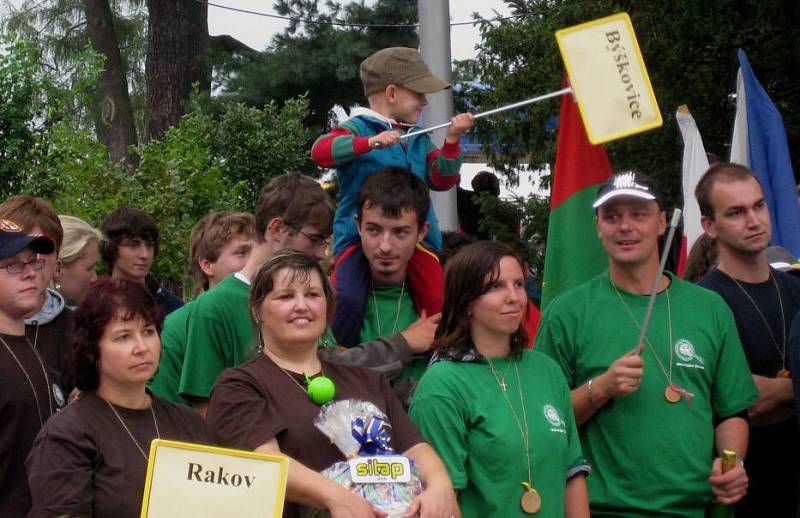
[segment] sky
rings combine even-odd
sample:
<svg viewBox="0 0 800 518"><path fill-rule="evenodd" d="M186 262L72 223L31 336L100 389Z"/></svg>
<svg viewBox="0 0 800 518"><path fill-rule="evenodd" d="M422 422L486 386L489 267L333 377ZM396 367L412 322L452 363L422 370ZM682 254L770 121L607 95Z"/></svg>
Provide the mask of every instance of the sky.
<svg viewBox="0 0 800 518"><path fill-rule="evenodd" d="M283 29L288 25L286 21L230 11L209 5L208 21L210 35L228 34L257 50L264 50L273 34ZM477 12L486 18L495 17L495 12L504 17L511 14L507 5L501 0L449 0L451 22L472 21L472 13ZM465 25L451 27L451 55L454 60L470 59L476 55L475 46L479 43L480 35L476 26ZM211 3L259 12L274 13L271 1L257 2L253 0L210 0Z"/></svg>

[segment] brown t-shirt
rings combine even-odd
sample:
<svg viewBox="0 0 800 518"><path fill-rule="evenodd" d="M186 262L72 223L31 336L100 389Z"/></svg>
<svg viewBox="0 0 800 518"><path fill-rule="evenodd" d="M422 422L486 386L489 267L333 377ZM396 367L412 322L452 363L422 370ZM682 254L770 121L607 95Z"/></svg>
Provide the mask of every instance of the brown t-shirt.
<svg viewBox="0 0 800 518"><path fill-rule="evenodd" d="M344 456L313 423L321 408L311 401L305 391L269 358L262 354L238 367L225 370L213 387L207 418L209 429L221 445L246 450L253 450L275 437L282 452L313 470L320 471L339 461L345 460ZM392 447L400 454L424 440L417 428L411 421L383 375L367 368L339 365L322 361L322 371L335 382L336 391L335 400L354 399L372 402L386 415L392 427ZM287 505L284 516L293 516L297 511L296 507ZM302 374L289 373L299 384L304 386Z"/></svg>
<svg viewBox="0 0 800 518"><path fill-rule="evenodd" d="M63 405L66 394L62 389L62 381L59 373L43 353L41 365L34 352L31 343L25 337L0 334L0 338L8 345L14 355L0 342L0 517L24 516L30 508L31 502L27 481L24 475L25 460L43 423ZM34 386L36 397L31 387L31 382Z"/></svg>
<svg viewBox="0 0 800 518"><path fill-rule="evenodd" d="M146 474L147 462L107 403L94 393L89 392L71 403L46 424L36 439L27 462L29 484L33 502L32 516L89 516L123 518L139 518ZM211 444L204 420L194 411L153 397L153 410L161 438L205 444ZM119 415L135 438L145 455L149 455L150 443L157 435L150 409L137 410L114 406Z"/></svg>

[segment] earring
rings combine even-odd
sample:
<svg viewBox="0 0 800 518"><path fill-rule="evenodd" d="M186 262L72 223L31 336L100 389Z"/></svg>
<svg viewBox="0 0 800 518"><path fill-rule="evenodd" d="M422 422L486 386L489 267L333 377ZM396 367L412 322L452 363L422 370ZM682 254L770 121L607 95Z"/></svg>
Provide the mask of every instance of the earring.
<svg viewBox="0 0 800 518"><path fill-rule="evenodd" d="M263 334L259 328L259 340L257 348L257 354L262 354L264 350L265 346L264 345ZM260 325L260 321L256 321L259 323Z"/></svg>

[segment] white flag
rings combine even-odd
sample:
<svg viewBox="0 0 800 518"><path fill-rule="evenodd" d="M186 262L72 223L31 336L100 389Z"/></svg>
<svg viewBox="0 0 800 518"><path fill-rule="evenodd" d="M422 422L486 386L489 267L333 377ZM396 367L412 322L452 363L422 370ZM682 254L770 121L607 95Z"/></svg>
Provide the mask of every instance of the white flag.
<svg viewBox="0 0 800 518"><path fill-rule="evenodd" d="M745 88L741 68L740 68L737 74L736 101L736 108L731 147L730 162L738 164L749 168L748 137L747 108Z"/></svg>
<svg viewBox="0 0 800 518"><path fill-rule="evenodd" d="M699 180L709 167L709 163L700 133L694 119L685 106L680 106L677 111L676 116L684 143L682 167L682 181L684 206L683 213L685 248L687 254L696 239L702 235L703 231L700 221L700 210L694 194L695 188Z"/></svg>

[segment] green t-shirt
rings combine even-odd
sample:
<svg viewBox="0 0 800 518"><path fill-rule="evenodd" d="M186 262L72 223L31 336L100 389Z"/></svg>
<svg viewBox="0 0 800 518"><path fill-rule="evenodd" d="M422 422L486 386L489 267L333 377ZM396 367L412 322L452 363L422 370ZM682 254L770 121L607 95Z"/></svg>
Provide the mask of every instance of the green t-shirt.
<svg viewBox="0 0 800 518"><path fill-rule="evenodd" d="M747 409L757 395L730 309L717 294L673 277L669 288L658 295L647 335L650 345L643 352L644 374L639 390L633 394L610 401L579 430L583 449L594 470L588 481L592 516L667 516L702 517L705 505L713 497L708 479L715 452L714 420L727 418ZM570 387L574 388L605 372L614 361L634 348L640 330L625 309L626 304L637 323L643 320L649 297L615 290L607 272L555 299L543 315L535 343L536 349L553 357L561 367ZM674 384L694 394L690 404L684 399L674 405L665 401L664 391L669 383L655 356L660 359L667 373L671 369Z"/></svg>
<svg viewBox="0 0 800 518"><path fill-rule="evenodd" d="M169 314L165 320L161 334L161 356L158 369L154 377L149 384L149 388L156 396L177 404L189 405L189 401L182 397L179 393L179 387L187 340L187 334L190 315L196 301L191 301Z"/></svg>
<svg viewBox="0 0 800 518"><path fill-rule="evenodd" d="M237 366L249 359L255 351L255 329L248 307L249 285L231 274L224 280L196 301L189 321L186 350L179 388L180 394L209 399L214 382L224 369Z"/></svg>
<svg viewBox="0 0 800 518"><path fill-rule="evenodd" d="M527 460L522 435L509 407L510 402L518 419L527 418L533 488L541 494L542 506L536 517L563 518L565 486L569 477L588 468L583 458L574 420L569 389L559 368L550 358L537 352L525 350L517 366L525 406L520 404L519 388L513 361L493 358L492 363L507 385L506 399L486 361L474 362L439 361L431 366L416 388L409 414L444 462L454 486L458 491L459 504L464 518L502 517L506 518L527 517L520 505L523 489L520 483L528 480Z"/></svg>
<svg viewBox="0 0 800 518"><path fill-rule="evenodd" d="M401 286L386 284L374 284L367 297L367 304L359 338L359 343L364 343L405 330L409 326L417 321L419 317L415 309L412 296L407 287L404 290ZM419 380L425 372L427 364L427 357L422 356L417 357L404 367L399 376L399 380Z"/></svg>
<svg viewBox="0 0 800 518"><path fill-rule="evenodd" d="M331 327L327 326L324 334L319 338L318 343L318 347L322 349L325 348L330 348L334 349L338 348L338 343L333 332Z"/></svg>

